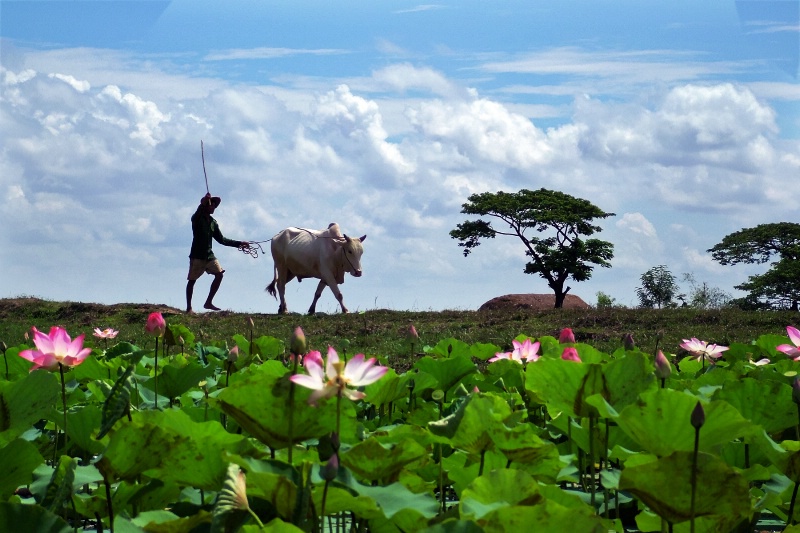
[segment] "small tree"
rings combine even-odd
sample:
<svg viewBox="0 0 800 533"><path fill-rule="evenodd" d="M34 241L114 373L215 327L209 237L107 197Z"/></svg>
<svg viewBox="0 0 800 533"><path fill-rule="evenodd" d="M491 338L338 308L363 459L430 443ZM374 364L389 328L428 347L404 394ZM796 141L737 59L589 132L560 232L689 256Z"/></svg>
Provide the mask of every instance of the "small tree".
<svg viewBox="0 0 800 533"><path fill-rule="evenodd" d="M683 273L683 281L690 284L690 291L687 298L683 303L688 306L699 309L717 309L728 306L732 300L731 295L719 288L710 286L707 282L698 283L692 273Z"/></svg>
<svg viewBox="0 0 800 533"><path fill-rule="evenodd" d="M615 215L603 211L586 200L576 198L561 192L542 189L534 191L523 189L516 193L505 192L473 194L462 207L462 213L496 218L508 226L508 230L495 229L490 221L481 219L462 223L450 232L451 237L460 241L459 246L463 247L465 257L480 244L481 238L493 238L497 235L509 235L519 238L525 246L526 254L530 259L523 271L528 274L537 274L547 281L555 296L555 307L560 309L571 287L563 287L569 277L578 282L588 280L591 276L594 264L610 268L609 260L613 257L613 244L601 240L580 238L601 231L600 227L590 223L597 218L604 218Z"/></svg>
<svg viewBox="0 0 800 533"><path fill-rule="evenodd" d="M728 235L723 240L708 251L716 261L723 265L748 264L762 264L774 259L772 266L765 274L750 276L746 282L733 288L749 292L747 297L734 301L739 305L750 308L787 308L797 311L800 298L800 224L785 222L759 225L753 228L746 228Z"/></svg>
<svg viewBox="0 0 800 533"><path fill-rule="evenodd" d="M604 309L616 307L620 307L619 306L616 301L616 299L605 293L601 291L596 293L597 301L596 307L599 309Z"/></svg>
<svg viewBox="0 0 800 533"><path fill-rule="evenodd" d="M642 284L636 291L641 307L652 308L656 307L660 308L674 305L673 300L678 294L678 287L675 276L663 265L659 265L650 269L641 275L640 279Z"/></svg>

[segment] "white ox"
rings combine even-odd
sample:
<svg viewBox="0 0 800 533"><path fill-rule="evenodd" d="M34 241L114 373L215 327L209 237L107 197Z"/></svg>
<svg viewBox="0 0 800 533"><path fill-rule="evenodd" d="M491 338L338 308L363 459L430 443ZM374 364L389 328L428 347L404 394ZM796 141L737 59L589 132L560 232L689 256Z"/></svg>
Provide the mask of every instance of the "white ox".
<svg viewBox="0 0 800 533"><path fill-rule="evenodd" d="M285 285L295 277L300 281L304 278L316 278L320 280L308 313L313 315L318 300L326 286L330 288L341 306L343 314L348 312L337 284L344 283L344 273L348 272L356 277L362 276L361 257L363 253L362 243L365 239L366 235L356 239L341 234L338 224L332 222L326 230L314 230L292 227L284 229L271 239L271 251L274 263L274 278L266 290L277 299L279 294L280 298L279 313L286 313Z"/></svg>

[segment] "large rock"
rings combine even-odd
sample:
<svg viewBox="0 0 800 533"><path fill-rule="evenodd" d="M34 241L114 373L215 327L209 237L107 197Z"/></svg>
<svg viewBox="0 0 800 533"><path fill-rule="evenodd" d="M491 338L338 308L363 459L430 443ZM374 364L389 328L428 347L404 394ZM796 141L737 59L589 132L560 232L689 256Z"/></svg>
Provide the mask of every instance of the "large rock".
<svg viewBox="0 0 800 533"><path fill-rule="evenodd" d="M537 310L535 311L553 309L555 304L555 294L510 294L491 299L482 305L478 311L497 310L520 309ZM571 294L567 294L564 301L563 308L568 309L587 309L591 307L579 297Z"/></svg>

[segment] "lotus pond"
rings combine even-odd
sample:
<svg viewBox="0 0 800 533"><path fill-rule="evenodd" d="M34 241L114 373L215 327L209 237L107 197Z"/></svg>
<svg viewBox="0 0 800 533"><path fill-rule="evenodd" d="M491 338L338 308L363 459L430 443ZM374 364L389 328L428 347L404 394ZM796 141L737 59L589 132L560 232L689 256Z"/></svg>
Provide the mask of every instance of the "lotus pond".
<svg viewBox="0 0 800 533"><path fill-rule="evenodd" d="M357 347L334 347L326 354L308 352L300 329L290 340L244 333L202 344L186 326L157 320L141 325L154 335L146 347L114 341L113 332L96 330L94 342L54 327L49 334L34 331L33 343L4 348L0 384L0 531L64 532L85 530L126 532L283 531L457 532L544 531L750 532L763 529L797 532L800 461L800 389L792 335L763 335L749 343L718 347L695 340L653 354L639 350L631 341L608 354L570 338L519 334L510 353L492 344L468 344L452 337L420 348L409 335L409 348L419 355L411 370L398 374L381 354L359 355Z"/></svg>

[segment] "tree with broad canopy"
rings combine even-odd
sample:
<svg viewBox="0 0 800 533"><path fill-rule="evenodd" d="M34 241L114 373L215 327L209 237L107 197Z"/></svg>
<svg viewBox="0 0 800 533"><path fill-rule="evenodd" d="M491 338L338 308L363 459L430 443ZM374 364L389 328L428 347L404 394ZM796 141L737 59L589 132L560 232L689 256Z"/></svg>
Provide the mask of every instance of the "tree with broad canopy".
<svg viewBox="0 0 800 533"><path fill-rule="evenodd" d="M766 273L749 277L747 282L733 287L750 293L746 297L733 302L741 307L759 309L765 308L798 310L800 299L800 224L785 222L758 225L753 228L746 228L725 236L722 241L707 251L722 265L749 264L763 264L774 258L778 259L771 263L772 267Z"/></svg>
<svg viewBox="0 0 800 533"><path fill-rule="evenodd" d="M611 267L609 262L613 257L613 243L601 240L580 238L601 231L601 227L591 224L594 219L611 217L615 213L606 213L588 201L561 192L542 189L534 191L523 189L516 193L505 192L473 194L462 207L462 213L496 218L509 226L509 230L494 229L491 222L483 219L464 221L449 233L451 237L460 241L459 246L463 247L465 257L480 244L481 238L493 238L497 235L515 236L521 240L530 259L523 271L528 274L537 274L546 280L555 295L555 308L561 308L571 287L563 287L570 276L576 282L588 280L591 276L594 266ZM549 236L526 235L528 229L541 234L549 231Z"/></svg>

